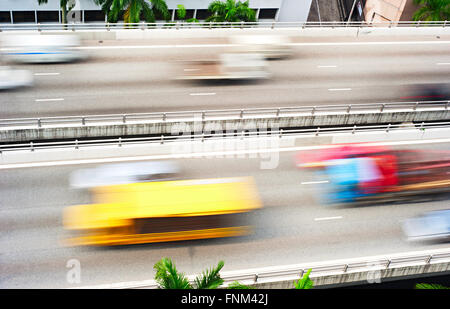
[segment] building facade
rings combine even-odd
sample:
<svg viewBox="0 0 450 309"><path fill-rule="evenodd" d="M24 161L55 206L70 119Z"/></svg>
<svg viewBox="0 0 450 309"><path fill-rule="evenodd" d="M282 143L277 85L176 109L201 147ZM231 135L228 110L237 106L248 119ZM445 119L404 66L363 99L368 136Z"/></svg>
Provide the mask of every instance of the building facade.
<svg viewBox="0 0 450 309"><path fill-rule="evenodd" d="M47 4L39 5L37 0L0 0L0 23L56 23L61 22L61 11L59 6L60 0L49 0ZM263 21L268 20L272 21L303 22L307 20L312 0L249 0L249 6L256 11L257 19ZM73 0L76 4L73 10L69 13L68 20L74 22L105 22L106 18L100 7L94 4L93 0ZM200 20L206 19L210 14L207 10L208 6L212 0L166 0L173 21L177 19L176 13L177 5L181 4L185 6L187 13L186 18L196 18ZM158 21L162 21L162 18L157 18Z"/></svg>

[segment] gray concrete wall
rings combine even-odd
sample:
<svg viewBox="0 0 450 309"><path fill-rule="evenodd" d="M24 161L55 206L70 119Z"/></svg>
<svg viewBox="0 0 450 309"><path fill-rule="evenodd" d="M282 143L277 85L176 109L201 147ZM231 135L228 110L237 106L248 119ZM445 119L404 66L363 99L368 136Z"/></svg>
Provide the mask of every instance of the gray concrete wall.
<svg viewBox="0 0 450 309"><path fill-rule="evenodd" d="M171 121L131 123L119 123L71 126L63 126L20 128L0 128L0 141L5 142L23 142L43 140L66 139L78 139L92 137L98 138L116 136L123 137L137 135L165 135L173 133L194 131L196 132L209 131L213 128L219 128L223 131L238 130L252 130L258 128L288 128L301 127L348 126L385 123L383 124L419 121L438 121L450 119L450 110L415 111L377 112L328 114L324 113L313 115L282 117L268 117L249 119L235 119L207 120L203 121L196 119L180 121Z"/></svg>

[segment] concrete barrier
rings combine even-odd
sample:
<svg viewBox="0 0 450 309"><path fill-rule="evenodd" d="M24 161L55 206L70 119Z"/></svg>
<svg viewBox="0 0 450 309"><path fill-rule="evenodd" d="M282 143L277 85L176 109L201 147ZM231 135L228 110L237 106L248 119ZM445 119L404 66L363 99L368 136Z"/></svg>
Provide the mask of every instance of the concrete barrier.
<svg viewBox="0 0 450 309"><path fill-rule="evenodd" d="M237 34L241 35L276 34L289 36L293 38L298 37L346 37L350 38L363 37L398 36L428 37L433 38L437 36L443 36L450 35L450 27L375 27L329 27L329 26L309 28L304 28L300 27L273 28L215 28L211 29L205 28L180 28L172 27L172 29L113 29L108 30L104 29L99 30L91 29L78 29L74 31L68 30L47 30L40 32L33 30L25 30L5 31L0 33L0 37L6 35L10 35L39 33L43 35L70 33L68 34L77 34L83 40L89 41L94 40L155 40L162 39L166 40L170 39L203 38L224 38Z"/></svg>
<svg viewBox="0 0 450 309"><path fill-rule="evenodd" d="M263 135L255 138L213 139L203 139L199 138L187 141L179 140L162 143L148 143L114 144L94 146L56 147L17 150L0 152L0 169L79 164L99 164L115 162L123 162L147 160L159 160L187 158L234 158L260 158L260 168L273 167L277 162L278 154L285 151L296 151L308 149L315 149L333 144L363 142L367 142L388 145L406 145L426 143L450 143L450 128L430 128L425 130L411 129L395 129L388 131L383 131L347 133L338 133L334 132L317 135L313 133L303 135L287 135L282 137L270 135Z"/></svg>
<svg viewBox="0 0 450 309"><path fill-rule="evenodd" d="M338 126L344 126L414 122L441 121L450 119L450 112L446 107L427 110L413 111L363 112L352 112L330 113L322 112L308 115L288 116L279 116L271 115L248 118L235 118L209 119L205 120L193 118L180 120L163 121L146 121L126 123L96 124L59 125L42 127L1 127L0 132L0 141L5 142L24 142L44 140L50 140L113 137L122 137L144 135L157 135L180 134L184 132L209 132L214 131L229 132L235 130L239 131L246 130L309 127Z"/></svg>

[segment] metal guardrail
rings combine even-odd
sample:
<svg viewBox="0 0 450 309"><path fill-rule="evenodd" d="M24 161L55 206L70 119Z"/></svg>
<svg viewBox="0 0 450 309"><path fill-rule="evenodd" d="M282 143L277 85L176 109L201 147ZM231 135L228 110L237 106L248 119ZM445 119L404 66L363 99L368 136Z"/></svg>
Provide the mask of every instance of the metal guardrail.
<svg viewBox="0 0 450 309"><path fill-rule="evenodd" d="M225 132L221 133L206 133L196 134L189 132L186 134L174 136L175 135L162 135L155 137L129 138L124 138L120 137L116 138L92 140L80 140L76 139L68 141L50 142L34 142L15 144L0 145L0 155L4 152L21 151L31 151L47 149L69 148L78 149L86 147L101 146L112 146L121 147L126 145L156 143L161 144L169 142L198 141L228 139L243 138L264 138L268 137L275 138L281 138L284 136L306 136L304 135L320 136L328 134L349 133L353 134L365 132L384 132L388 133L392 131L403 130L412 130L410 129L420 130L444 128L450 128L450 122L441 122L425 123L423 122L419 124L395 124L364 126L339 127L323 128L319 127L308 129L291 129L268 131L247 130L229 133Z"/></svg>
<svg viewBox="0 0 450 309"><path fill-rule="evenodd" d="M398 254L382 257L371 257L356 259L343 260L340 262L333 261L300 265L293 265L256 269L237 271L221 274L221 277L224 281L223 288L236 281L249 285L256 285L260 283L294 280L301 278L311 268L310 278L331 275L342 275L354 272L372 272L410 266L424 266L433 264L450 262L450 248L442 249L424 252L416 252L409 254ZM155 280L147 280L139 282L127 282L85 287L80 288L121 289L144 288L151 289L155 289L159 287ZM194 284L194 274L187 277Z"/></svg>
<svg viewBox="0 0 450 309"><path fill-rule="evenodd" d="M269 28L273 29L278 28L302 28L341 27L411 27L448 27L449 21L397 21L370 23L355 21L345 22L341 21L323 22L272 22L268 21L264 22L207 22L201 21L197 23L191 23L175 21L167 21L169 22L145 23L147 22L133 23L77 23L72 23L62 24L58 23L8 24L0 24L0 31L25 30L47 31L56 30L69 30L73 31L82 30L105 30L130 29L140 29L144 30L157 29L196 29L232 28Z"/></svg>
<svg viewBox="0 0 450 309"><path fill-rule="evenodd" d="M312 116L322 114L341 113L372 112L379 113L396 111L400 110L409 111L424 111L438 108L439 109L448 110L450 106L450 101L418 101L413 102L372 103L366 104L336 105L305 106L295 107L282 107L260 108L217 110L183 111L148 113L118 114L93 115L75 116L64 116L33 118L22 118L0 119L0 130L11 129L15 127L25 128L23 127L39 128L61 126L77 126L81 127L89 125L99 125L104 124L113 125L154 122L159 123L179 121L196 121L215 120L238 119L252 119L272 117Z"/></svg>

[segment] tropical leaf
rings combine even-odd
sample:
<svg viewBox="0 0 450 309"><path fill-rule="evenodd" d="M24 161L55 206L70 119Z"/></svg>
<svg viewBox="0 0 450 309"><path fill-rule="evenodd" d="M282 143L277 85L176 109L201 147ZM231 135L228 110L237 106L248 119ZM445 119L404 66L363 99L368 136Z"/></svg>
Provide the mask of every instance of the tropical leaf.
<svg viewBox="0 0 450 309"><path fill-rule="evenodd" d="M448 287L438 284L437 284L420 283L415 285L415 289L450 289L450 287Z"/></svg>
<svg viewBox="0 0 450 309"><path fill-rule="evenodd" d="M296 282L294 282L294 285L295 289L312 289L314 284L314 282L309 278L310 272L311 274L312 269L309 269L307 273L300 279Z"/></svg>
<svg viewBox="0 0 450 309"><path fill-rule="evenodd" d="M222 269L224 265L224 261L219 261L217 267L204 271L201 276L196 278L195 280L195 284L198 290L199 289L216 289L223 283L223 279L221 278L219 273L221 269Z"/></svg>
<svg viewBox="0 0 450 309"><path fill-rule="evenodd" d="M236 281L232 283L228 286L228 289L253 289L252 287L242 284L237 281Z"/></svg>
<svg viewBox="0 0 450 309"><path fill-rule="evenodd" d="M156 271L155 280L159 285L160 288L165 289L191 289L192 287L187 278L183 273L179 273L176 268L173 262L168 258L163 258L154 265L154 270Z"/></svg>

